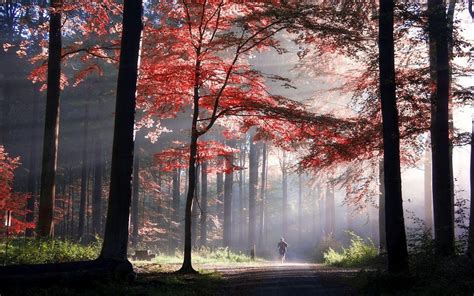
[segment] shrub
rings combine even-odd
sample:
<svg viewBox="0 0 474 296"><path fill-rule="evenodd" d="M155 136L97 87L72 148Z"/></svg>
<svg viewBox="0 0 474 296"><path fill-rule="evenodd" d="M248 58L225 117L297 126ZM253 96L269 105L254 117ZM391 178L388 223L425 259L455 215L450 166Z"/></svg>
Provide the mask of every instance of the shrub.
<svg viewBox="0 0 474 296"><path fill-rule="evenodd" d="M338 252L330 247L324 254L324 260L325 264L336 266L350 267L365 266L375 263L378 256L378 250L375 246L373 242L369 239L367 243L361 237L350 231L347 231L351 238L351 242L349 248L342 248L342 252Z"/></svg>
<svg viewBox="0 0 474 296"><path fill-rule="evenodd" d="M52 239L48 240L27 239L23 238L18 238L10 241L7 254L5 254L5 242L0 243L0 262L8 264L32 264L51 263L66 262L96 259L100 253L101 245L100 241L87 245L83 245L67 240Z"/></svg>
<svg viewBox="0 0 474 296"><path fill-rule="evenodd" d="M342 244L338 241L337 241L332 233L328 234L328 235L324 236L316 248L313 256L316 262L320 262L324 261L324 253L328 251L329 249L336 250L341 250L342 248Z"/></svg>

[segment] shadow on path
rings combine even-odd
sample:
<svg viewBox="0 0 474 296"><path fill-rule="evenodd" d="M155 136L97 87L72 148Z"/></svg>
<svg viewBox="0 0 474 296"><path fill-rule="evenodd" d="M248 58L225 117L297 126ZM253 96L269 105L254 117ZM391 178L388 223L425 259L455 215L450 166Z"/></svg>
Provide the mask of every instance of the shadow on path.
<svg viewBox="0 0 474 296"><path fill-rule="evenodd" d="M229 268L223 267L221 268L217 267L212 269L222 274L227 284L219 291L219 295L242 295L263 296L269 295L276 296L289 295L293 296L300 295L356 295L356 293L348 284L348 280L354 277L359 270L355 269L348 269L332 268L317 264L302 264L293 263L289 264L273 264L261 266Z"/></svg>

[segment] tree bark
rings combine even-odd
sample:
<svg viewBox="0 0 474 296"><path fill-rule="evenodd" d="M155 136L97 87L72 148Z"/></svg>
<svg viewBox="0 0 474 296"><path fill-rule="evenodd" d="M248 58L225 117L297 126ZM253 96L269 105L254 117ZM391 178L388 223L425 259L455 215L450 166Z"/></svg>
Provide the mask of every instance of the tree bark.
<svg viewBox="0 0 474 296"><path fill-rule="evenodd" d="M380 91L382 110L384 161L385 212L388 265L388 272L403 272L408 270L408 258L405 229L403 211L401 183L400 160L400 151L398 115L396 100L395 67L394 56L393 21L394 15L394 0L380 0L379 35L378 46L379 44L379 67Z"/></svg>
<svg viewBox="0 0 474 296"><path fill-rule="evenodd" d="M80 203L79 214L78 237L76 238L81 239L84 235L86 212L86 201L87 197L88 177L88 153L87 149L88 143L88 136L89 114L89 109L88 102L85 102L84 124L83 135L82 159L81 174L81 182Z"/></svg>
<svg viewBox="0 0 474 296"><path fill-rule="evenodd" d="M92 226L93 234L99 237L102 233L101 223L102 217L102 172L103 168L102 153L102 143L100 137L96 139L95 149L94 170L94 183L92 201Z"/></svg>
<svg viewBox="0 0 474 296"><path fill-rule="evenodd" d="M139 177L140 165L139 152L136 148L133 165L132 191L131 214L132 236L131 240L133 248L138 244L139 221Z"/></svg>
<svg viewBox="0 0 474 296"><path fill-rule="evenodd" d="M256 202L258 186L258 163L259 155L257 146L253 139L254 133L252 131L250 139L249 162L249 213L248 236L248 250L252 250L256 242Z"/></svg>
<svg viewBox="0 0 474 296"><path fill-rule="evenodd" d="M59 105L60 91L61 59L62 42L61 33L61 13L63 2L62 0L52 0L50 14L49 43L48 68L46 109L43 148L40 195L38 223L37 226L37 233L38 237L50 237L54 236L54 226L53 222L55 195L55 182L57 163L58 135L59 135L59 113L60 109Z"/></svg>
<svg viewBox="0 0 474 296"><path fill-rule="evenodd" d="M35 213L35 206L37 190L36 188L37 184L37 161L36 161L38 141L37 129L38 123L38 98L34 97L33 110L31 117L33 121L33 126L31 129L31 139L29 161L29 167L27 183L27 190L30 195L28 199L26 208L28 212L27 213L25 219L27 223L34 223ZM25 237L34 237L34 228L27 228L25 231Z"/></svg>
<svg viewBox="0 0 474 296"><path fill-rule="evenodd" d="M262 248L264 244L265 227L266 201L266 188L267 182L266 178L267 174L267 144L263 142L262 147L262 167L261 174L260 197L260 212L259 219L260 217L259 226L260 226L259 231L260 231L259 236L259 248Z"/></svg>
<svg viewBox="0 0 474 296"><path fill-rule="evenodd" d="M428 146L430 144L428 143L425 151L424 164L424 220L426 231L432 233L433 229L433 225L432 202L432 177L431 154L431 150Z"/></svg>
<svg viewBox="0 0 474 296"><path fill-rule="evenodd" d="M244 214L245 200L244 188L245 188L244 180L245 162L246 157L245 148L241 147L239 156L240 158L240 165L241 169L239 171L239 241L243 242L244 238L245 220Z"/></svg>
<svg viewBox="0 0 474 296"><path fill-rule="evenodd" d="M172 213L171 217L172 217L171 221L175 223L175 225L179 225L180 223L180 216L179 212L180 208L180 170L181 169L177 168L172 170ZM173 236L170 237L172 237L170 241L171 243L171 248L173 249L177 247L178 245L178 241L177 237ZM174 225L172 230L171 231L175 232L179 229L174 229Z"/></svg>
<svg viewBox="0 0 474 296"><path fill-rule="evenodd" d="M207 246L207 218L208 200L207 202L208 196L208 186L207 169L208 165L206 161L201 164L201 204L200 202L201 210L200 233L200 245L203 246Z"/></svg>
<svg viewBox="0 0 474 296"><path fill-rule="evenodd" d="M303 204L302 206L303 200L302 202L303 196L303 178L302 174L299 174L298 177L298 241L300 246L302 243L302 231L303 227L302 222L302 210Z"/></svg>
<svg viewBox="0 0 474 296"><path fill-rule="evenodd" d="M325 227L326 227L325 231L327 236L334 236L335 234L335 209L334 190L332 186L333 185L327 184L326 191L325 202L326 200L326 220Z"/></svg>
<svg viewBox="0 0 474 296"><path fill-rule="evenodd" d="M196 193L197 169L196 165L198 149L198 143L199 134L198 130L199 108L200 71L201 67L200 60L196 58L195 71L195 81L193 93L193 111L191 133L189 158L188 167L188 189L185 207L185 226L184 249L184 255L182 267L180 268L179 272L187 274L196 272L192 266L192 208L196 198ZM196 52L196 56L199 57L201 53L199 47Z"/></svg>
<svg viewBox="0 0 474 296"><path fill-rule="evenodd" d="M384 175L383 160L380 160L379 163L379 213L378 211L379 217L378 216L379 226L379 249L380 253L384 253L387 249L386 230L386 220L385 213L386 209L385 202L385 194Z"/></svg>
<svg viewBox="0 0 474 296"><path fill-rule="evenodd" d="M432 95L432 121L431 125L432 167L433 204L435 239L435 246L437 254L441 256L448 256L454 254L454 230L452 180L450 174L450 168L452 164L449 152L450 147L449 130L449 58L447 22L444 2L440 0L428 0L429 24L429 32L431 48L435 50L429 54L435 56L435 68L431 70L435 74L435 90Z"/></svg>
<svg viewBox="0 0 474 296"><path fill-rule="evenodd" d="M195 184L196 182L195 191L195 202L193 203L192 210L192 246L195 247L197 246L198 228L198 224L200 213L199 204L199 199L201 192L201 184L200 179L201 165L197 163L196 168L196 179Z"/></svg>
<svg viewBox="0 0 474 296"><path fill-rule="evenodd" d="M131 181L133 168L134 138L134 124L138 68L138 63L142 25L142 1L124 0L123 17L123 27L117 89L114 130L114 136L112 150L112 160L110 189L104 239L100 259L127 261L128 228L131 197Z"/></svg>
<svg viewBox="0 0 474 296"><path fill-rule="evenodd" d="M217 172L216 176L217 198L217 215L219 223L223 223L224 207L224 174L221 172ZM223 159L222 158L218 156L218 167L222 167L223 163Z"/></svg>
<svg viewBox="0 0 474 296"><path fill-rule="evenodd" d="M233 155L226 159L226 167L227 171L225 172L224 189L224 215L223 219L224 224L223 231L223 247L231 247L232 227L232 201L233 179L234 174L232 168L234 159ZM234 149L235 141L230 141L226 144Z"/></svg>
<svg viewBox="0 0 474 296"><path fill-rule="evenodd" d="M313 206L312 209L313 219L312 223L313 227L312 226L312 231L314 238L314 243L316 244L319 240L322 233L321 228L321 215L317 212L321 212L321 190L320 185L321 184L317 183L314 194ZM319 224L317 222L319 219Z"/></svg>
<svg viewBox="0 0 474 296"><path fill-rule="evenodd" d="M471 144L470 167L470 214L469 221L468 244L468 255L471 259L474 258L474 201L473 197L474 187L474 156L473 143L471 139ZM471 137L473 140L474 132L474 117L472 117L471 129Z"/></svg>
<svg viewBox="0 0 474 296"><path fill-rule="evenodd" d="M285 237L288 235L288 215L287 211L288 205L288 183L287 179L288 179L287 173L286 152L284 152L283 155L283 160L281 168L282 172L282 236Z"/></svg>

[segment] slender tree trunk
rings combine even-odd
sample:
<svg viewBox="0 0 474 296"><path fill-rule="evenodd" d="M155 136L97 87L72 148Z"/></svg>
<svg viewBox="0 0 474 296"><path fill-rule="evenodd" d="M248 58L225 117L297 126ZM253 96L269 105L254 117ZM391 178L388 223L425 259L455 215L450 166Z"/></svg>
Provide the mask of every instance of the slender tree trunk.
<svg viewBox="0 0 474 296"><path fill-rule="evenodd" d="M120 59L117 88L114 135L112 150L112 160L110 189L104 239L100 259L127 261L128 228L131 197L131 182L133 167L134 137L134 124L138 68L138 61L140 46L140 40L142 28L142 1L124 0L123 17L123 24Z"/></svg>
<svg viewBox="0 0 474 296"><path fill-rule="evenodd" d="M313 233L313 241L316 245L320 240L321 234L322 234L321 227L321 215L318 213L321 212L321 207L320 203L321 197L321 190L320 185L321 184L317 183L314 194L313 195L314 197L312 209L313 219L312 223L313 223L312 233Z"/></svg>
<svg viewBox="0 0 474 296"><path fill-rule="evenodd" d="M302 232L303 227L302 220L302 210L303 204L302 206L303 200L303 178L302 174L299 174L298 177L298 240L300 247L302 243L302 238L303 230Z"/></svg>
<svg viewBox="0 0 474 296"><path fill-rule="evenodd" d="M259 217L260 219L259 223L260 227L259 240L259 248L263 247L265 239L264 238L265 230L266 198L266 188L267 182L266 178L267 174L267 144L263 142L262 147L262 169L261 174L260 197L261 198L260 205L260 213Z"/></svg>
<svg viewBox="0 0 474 296"><path fill-rule="evenodd" d="M325 209L326 215L326 221L325 225L326 229L325 231L327 236L331 235L334 236L335 234L335 205L334 194L334 190L332 186L328 184L326 188L326 211Z"/></svg>
<svg viewBox="0 0 474 296"><path fill-rule="evenodd" d="M200 245L203 246L207 246L207 224L208 194L208 186L207 169L208 165L207 162L203 162L201 166L201 200L200 207L201 205L200 237Z"/></svg>
<svg viewBox="0 0 474 296"><path fill-rule="evenodd" d="M196 168L196 177L195 198L195 202L193 203L192 210L192 243L193 247L197 247L198 229L198 224L200 213L199 204L199 199L201 192L201 186L200 177L201 165L197 163Z"/></svg>
<svg viewBox="0 0 474 296"><path fill-rule="evenodd" d="M288 235L288 215L287 211L288 205L288 183L287 178L288 180L287 171L286 154L284 151L283 155L282 172L282 236L285 237Z"/></svg>
<svg viewBox="0 0 474 296"><path fill-rule="evenodd" d="M325 227L326 229L325 222L325 214L326 216L325 209L325 198L326 198L322 188L321 189L321 185L318 183L317 187L318 189L318 193L319 201L318 199L319 217L319 222L320 220L319 227L319 232L322 237L324 237L328 234L325 233Z"/></svg>
<svg viewBox="0 0 474 296"><path fill-rule="evenodd" d="M258 161L259 157L258 148L253 138L254 132L252 132L250 139L249 162L249 214L248 237L248 250L252 250L255 245L256 241L256 202L258 186Z"/></svg>
<svg viewBox="0 0 474 296"><path fill-rule="evenodd" d="M188 189L185 208L185 226L184 249L184 255L182 267L180 268L179 272L184 273L197 273L192 266L192 208L196 198L196 193L197 169L196 165L198 149L198 139L199 135L198 130L199 108L199 95L201 64L198 58L195 65L194 77L195 81L193 93L193 110L191 134L190 145L190 149L188 169ZM196 56L199 57L201 53L199 47L196 52Z"/></svg>
<svg viewBox="0 0 474 296"><path fill-rule="evenodd" d="M28 212L27 213L25 219L27 223L34 223L35 213L35 206L37 190L36 188L37 184L37 161L36 161L38 141L37 129L38 123L38 98L34 97L33 100L33 112L31 116L33 122L33 126L31 129L31 138L29 161L29 166L27 185L27 191L31 194L28 199L26 208ZM25 231L25 237L34 237L34 228L27 228Z"/></svg>
<svg viewBox="0 0 474 296"><path fill-rule="evenodd" d="M157 172L156 176L159 189L159 192L157 196L156 205L156 213L155 222L156 222L158 226L160 222L163 221L163 217L162 217L164 213L163 204L163 191L162 172L160 171Z"/></svg>
<svg viewBox="0 0 474 296"><path fill-rule="evenodd" d="M38 225L37 223L37 233L38 237L50 237L54 235L53 215L54 211L55 191L55 182L57 163L58 135L59 135L59 110L61 63L61 51L62 47L61 32L61 13L63 2L62 0L52 0L50 14L49 45L48 67L47 88L46 109L43 148L40 195Z"/></svg>
<svg viewBox="0 0 474 296"><path fill-rule="evenodd" d="M394 55L393 21L394 13L394 0L380 0L379 35L378 45L379 49L380 90L382 110L383 132L384 158L385 212L386 232L388 259L388 272L402 272L408 270L408 258L405 229L403 212L401 182L400 161L400 152L398 114L396 99L395 68Z"/></svg>
<svg viewBox="0 0 474 296"><path fill-rule="evenodd" d="M245 218L244 215L245 200L244 189L245 188L244 181L244 174L245 160L246 156L245 149L241 147L240 154L239 153L240 161L240 165L241 169L239 171L239 240L241 243L244 239Z"/></svg>
<svg viewBox="0 0 474 296"><path fill-rule="evenodd" d="M101 227L102 213L102 172L103 168L102 155L102 143L100 137L96 139L95 148L94 171L94 181L92 201L92 228L93 234L97 236L101 235L102 231Z"/></svg>
<svg viewBox="0 0 474 296"><path fill-rule="evenodd" d="M385 214L386 210L385 201L385 196L384 173L384 164L382 159L379 162L379 213L378 211L379 217L379 249L380 253L384 253L387 249L386 228L386 219Z"/></svg>
<svg viewBox="0 0 474 296"><path fill-rule="evenodd" d="M74 216L75 217L74 213L75 209L75 205L74 204L75 200L74 195L75 197L74 183L73 185L74 174L74 170L72 170L71 175L71 182L72 186L71 187L71 196L70 200L71 204L71 208L70 227L70 237L73 238L75 237L75 231L74 233L75 227L74 229L75 220Z"/></svg>
<svg viewBox="0 0 474 296"><path fill-rule="evenodd" d="M234 157L233 155L226 159L226 168L224 184L224 215L223 220L224 218L223 237L223 247L231 247L232 227L232 201L233 179L234 174L232 169ZM235 147L235 141L230 141L226 144L233 148Z"/></svg>
<svg viewBox="0 0 474 296"><path fill-rule="evenodd" d="M138 149L136 149L134 159L133 168L132 189L131 214L132 236L132 246L136 246L138 242L139 222L139 184L139 180L140 162Z"/></svg>
<svg viewBox="0 0 474 296"><path fill-rule="evenodd" d="M88 136L89 114L89 102L86 101L84 119L83 140L82 155L81 178L81 184L80 203L79 216L78 239L82 238L84 234L84 229L86 214L86 201L87 197L88 177Z"/></svg>
<svg viewBox="0 0 474 296"><path fill-rule="evenodd" d="M469 221L468 244L468 255L471 259L474 258L474 201L473 197L474 187L474 156L473 143L471 139L471 144L470 167L470 214ZM474 117L472 117L471 129L471 136L474 140Z"/></svg>
<svg viewBox="0 0 474 296"><path fill-rule="evenodd" d="M180 223L180 188L180 170L181 169L177 168L172 170L172 208L171 210L172 214L171 216L172 218L171 220L176 224L174 225L179 225ZM171 244L171 248L174 249L178 246L178 238L174 236L171 237L175 237L170 240ZM178 230L179 229L174 229L174 226L172 230L173 232Z"/></svg>
<svg viewBox="0 0 474 296"><path fill-rule="evenodd" d="M224 207L224 174L221 172L217 172L216 178L217 196L217 215L219 223L223 223ZM220 157L218 157L218 166L221 167L223 166L223 159Z"/></svg>
<svg viewBox="0 0 474 296"><path fill-rule="evenodd" d="M474 11L473 6L474 8L473 4L473 0L468 0L468 10L471 16L471 18L473 18L474 20Z"/></svg>
<svg viewBox="0 0 474 296"><path fill-rule="evenodd" d="M435 238L435 245L437 254L443 256L448 256L454 253L454 232L452 180L450 174L450 168L452 164L449 152L450 147L449 130L449 65L448 34L446 14L444 2L440 0L428 0L430 44L435 51L429 54L435 56L435 68L431 71L436 73L435 81L436 88L432 95L432 115L431 134L433 177L432 183L433 189L433 203Z"/></svg>
<svg viewBox="0 0 474 296"><path fill-rule="evenodd" d="M432 178L431 153L431 149L428 147L430 143L428 143L425 151L424 164L424 221L426 230L432 233L433 229L433 225L432 202Z"/></svg>

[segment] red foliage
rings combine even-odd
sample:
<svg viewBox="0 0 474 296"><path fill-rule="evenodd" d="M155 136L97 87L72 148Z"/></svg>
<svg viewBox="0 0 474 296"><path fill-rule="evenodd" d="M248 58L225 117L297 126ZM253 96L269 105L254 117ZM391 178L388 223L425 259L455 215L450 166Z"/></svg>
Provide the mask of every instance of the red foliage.
<svg viewBox="0 0 474 296"><path fill-rule="evenodd" d="M2 222L2 226L4 227L4 221L6 212L11 210L12 216L11 225L9 229L9 233L14 234L22 233L27 228L33 228L34 224L24 222L24 218L27 212L26 205L29 195L24 193L19 193L13 192L12 187L14 176L14 170L20 165L19 158L10 158L1 144L0 146L0 218Z"/></svg>
<svg viewBox="0 0 474 296"><path fill-rule="evenodd" d="M240 168L229 161L218 161L223 158L229 160L231 156L238 152L238 150L227 146L219 142L213 141L200 141L198 144L198 156L197 163L208 162L208 172L228 172L240 169ZM189 156L189 147L184 144L180 144L179 146L168 149L159 153L155 154L155 161L162 171L169 172L177 168L187 168Z"/></svg>

